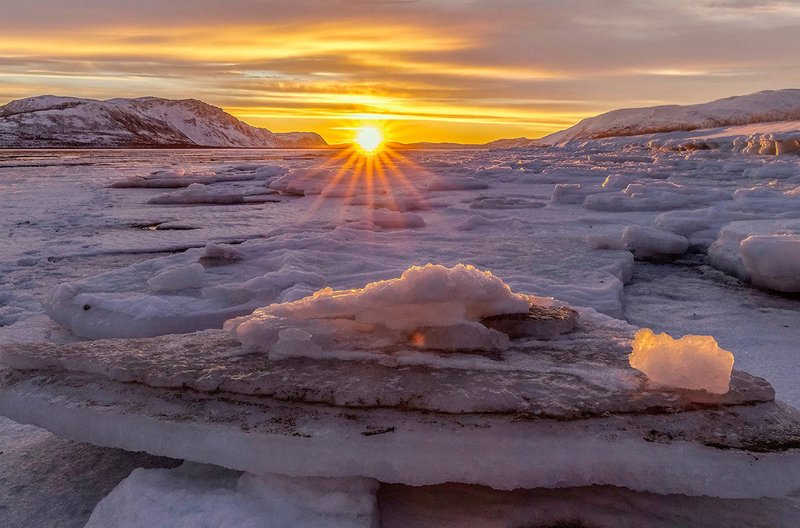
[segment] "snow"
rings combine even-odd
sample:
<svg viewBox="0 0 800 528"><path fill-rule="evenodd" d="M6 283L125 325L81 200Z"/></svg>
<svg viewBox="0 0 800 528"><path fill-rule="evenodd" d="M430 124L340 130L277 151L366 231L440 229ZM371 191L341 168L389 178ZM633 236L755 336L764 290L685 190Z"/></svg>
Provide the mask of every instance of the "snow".
<svg viewBox="0 0 800 528"><path fill-rule="evenodd" d="M646 328L637 331L633 343L633 350L629 359L631 366L645 373L652 382L669 386L697 390L704 390L711 393L724 394L729 391L731 373L734 361L733 353L720 348L712 336L702 336L688 335L675 339L665 333L654 334L652 330Z"/></svg>
<svg viewBox="0 0 800 528"><path fill-rule="evenodd" d="M85 528L151 528L155 526L168 526L172 528L193 528L199 526L210 528L240 527L245 528L371 528L377 526L378 516L376 496L377 482L369 479L355 478L330 479L322 478L291 478L278 475L255 475L190 463L185 463L177 469L137 469L97 505L87 523Z"/></svg>
<svg viewBox="0 0 800 528"><path fill-rule="evenodd" d="M332 347L333 342L367 337L370 343L413 342L423 347L447 350L466 349L505 349L509 343L506 336L478 323L485 317L510 313L526 313L532 303L547 303L542 299L512 293L510 288L491 272L481 271L470 265L459 264L451 268L439 265L428 264L409 268L399 278L370 283L359 289L336 291L330 288L319 290L312 295L290 303L275 304L256 310L249 316L227 321L224 327L245 346L282 357L298 354L319 354Z"/></svg>
<svg viewBox="0 0 800 528"><path fill-rule="evenodd" d="M151 198L147 203L156 204L218 204L227 205L244 203L244 197L241 193L231 192L223 194L216 190L210 189L207 185L199 183L192 183L187 188Z"/></svg>
<svg viewBox="0 0 800 528"><path fill-rule="evenodd" d="M290 148L327 146L326 142L316 133L275 134L265 129L253 127L235 118L221 109L193 99L173 100L151 97L132 99L113 99L104 101L48 96L41 96L11 102L0 108L0 146L16 148L104 147L203 146L228 147L271 147Z"/></svg>
<svg viewBox="0 0 800 528"><path fill-rule="evenodd" d="M386 187L376 178L372 192L349 171L331 193L321 191L338 171L333 151L190 151L0 152L0 233L9 234L0 248L0 344L16 341L68 343L84 338L149 336L222 327L225 320L248 315L259 307L300 300L323 288L350 290L399 277L405 269L435 261L451 268L460 262L491 271L516 292L534 292L580 308L582 325L591 309L672 335L710 335L736 355L736 367L766 378L776 389L778 399L798 406L796 343L800 310L796 296L776 294L754 279L759 270L781 284L791 284L791 271L777 268L792 248L779 242L798 236L800 172L793 156L743 154L710 135L792 134L790 121L662 135L662 146L685 137L705 137L720 148L684 151L642 143L643 137L596 140L563 148L509 151L403 152L412 163L397 163L404 180L387 172ZM716 442L715 434L741 434L738 421L711 428L706 415L690 415L709 435L689 442L660 443L681 427L637 414L655 400L654 385L624 425L633 427L618 446L597 438L617 438L620 414L613 414L587 432L586 422L549 437L544 429L495 424L485 437L473 436L487 423L444 424L406 424L395 414L376 415L339 437L333 416L312 427L309 416L332 401L358 406L358 398L387 405L408 405L402 394L426 386L417 379L450 365L437 376L439 393L413 401L420 409L522 409L579 413L597 402L635 405L622 398L599 398L598 391L644 382L644 376L628 368L625 351L623 368L601 375L588 366L548 363L553 358L569 358L582 329L551 341L511 342L505 350L478 355L455 350L443 354L397 345L358 358L338 349L340 367L307 368L320 357L200 356L171 365L152 348L141 348L142 359L114 370L109 349L83 359L74 356L56 366L89 364L135 382L115 400L112 378L92 378L91 387L70 394L68 384L85 384L87 373L52 378L60 393L32 380L11 400L20 421L45 420L63 436L132 449L147 449L254 472L282 471L299 462L344 476L368 465L378 479L426 483L461 477L501 487L614 482L662 492L753 495L787 493L795 467L786 458L737 453L731 460L701 442ZM148 393L184 383L205 395L221 388L247 400L258 388L282 398L309 398L305 411L273 416L300 421L292 433L313 435L306 453L284 448L301 437L266 436L267 443L252 452L255 436L240 429L264 418L242 406L226 407L213 397L187 408ZM635 260L621 239L628 226L684 236L691 248L670 263ZM189 207L147 202L167 189L183 189L203 183L206 202L235 191L246 203L222 207L198 202ZM364 220L380 209L417 214L426 225L412 229L379 229ZM147 282L167 270L203 267L203 280L155 292ZM319 193L269 194L271 184L291 172L298 189L318 187ZM221 405L245 421L186 423L186 416L217 415ZM779 417L761 403L743 413L752 418ZM735 522L749 518L749 507L732 510L717 506ZM463 190L432 191L426 183L442 180ZM743 374L733 371L730 394L704 396L733 398ZM25 473L26 463L15 457L4 472ZM171 431L171 442L137 436ZM399 456L397 465L381 465L380 453ZM418 459L430 439L438 446L429 458ZM444 465L460 449L472 456ZM580 387L585 399L562 399ZM750 264L744 264L750 237L754 237ZM217 450L226 441L240 456ZM535 342L542 356L523 352ZM531 389L530 372L544 372ZM510 387L496 391L499 380L511 380ZM667 504L668 498L651 496L652 504ZM388 377L399 365L405 369L399 378ZM335 464L344 444L348 459ZM98 405L77 410L96 396ZM681 392L681 405L693 405ZM514 445L497 445L502 436ZM630 459L636 452L650 460ZM175 420L161 423L164 412ZM651 428L665 436L648 436ZM585 496L599 497L594 487Z"/></svg>
<svg viewBox="0 0 800 528"><path fill-rule="evenodd" d="M193 288L197 288L201 286L205 271L203 265L199 263L194 263L187 266L162 269L155 275L146 281L152 292L163 292Z"/></svg>
<svg viewBox="0 0 800 528"><path fill-rule="evenodd" d="M576 140L617 136L630 136L677 130L691 130L708 128L724 125L746 125L750 123L800 119L800 90L794 89L764 91L742 96L731 97L706 103L685 106L673 105L628 109L619 109L586 119L574 126L541 139L539 143L547 145L562 144Z"/></svg>
<svg viewBox="0 0 800 528"><path fill-rule="evenodd" d="M425 220L419 215L408 212L403 212L391 211L384 209L379 209L368 213L363 218L364 221L370 222L376 226L387 229L405 229L425 227Z"/></svg>

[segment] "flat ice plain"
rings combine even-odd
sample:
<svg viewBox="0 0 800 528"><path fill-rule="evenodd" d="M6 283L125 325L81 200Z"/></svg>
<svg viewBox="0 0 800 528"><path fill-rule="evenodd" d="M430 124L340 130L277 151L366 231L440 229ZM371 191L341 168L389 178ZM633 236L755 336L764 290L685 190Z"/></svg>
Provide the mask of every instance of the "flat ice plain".
<svg viewBox="0 0 800 528"><path fill-rule="evenodd" d="M800 408L800 357L800 298L794 286L800 268L795 247L800 236L800 165L795 156L764 156L707 150L672 152L614 143L588 143L579 147L492 151L403 151L392 167L380 171L356 165L340 173L335 151L216 150L90 151L0 151L0 344L43 340L64 343L84 338L141 337L222 327L223 322L274 302L297 300L323 287L358 288L369 282L397 277L411 265L466 263L491 271L517 291L549 297L661 332L711 335L735 356L735 368L768 379L778 399ZM464 525L459 501L501 502L506 516L524 526L570 518L568 503L589 500L595 507L582 519L605 527L610 502L627 500L628 508L614 509L619 526L634 525L657 506L679 526L694 507L697 525L713 525L718 510L735 526L795 526L800 518L796 498L760 501L667 498L606 488L540 492L535 499L566 511L556 519L525 505L522 493L493 497L491 490L444 487L438 525ZM2 476L0 494L12 527L32 518L42 502L32 501L33 491L60 485L86 463L87 446L59 440L41 430L2 419L0 429ZM380 516L389 527L421 515L408 504L429 505L434 489L391 486L378 493ZM54 526L81 526L108 489L87 490L78 484L70 499L84 506L46 514ZM105 471L106 481L123 479L132 466L176 466L176 461L152 458L119 463L117 473ZM56 464L47 457L30 461L33 438L43 449L75 449ZM96 447L98 457L142 457ZM83 483L98 481L90 471ZM752 514L770 510L772 517ZM220 265L241 259L241 265Z"/></svg>

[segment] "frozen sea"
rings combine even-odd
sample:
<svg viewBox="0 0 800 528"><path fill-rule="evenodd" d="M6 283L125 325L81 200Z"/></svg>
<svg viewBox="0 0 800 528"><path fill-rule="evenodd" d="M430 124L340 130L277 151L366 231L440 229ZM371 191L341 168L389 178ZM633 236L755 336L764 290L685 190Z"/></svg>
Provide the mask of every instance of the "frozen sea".
<svg viewBox="0 0 800 528"><path fill-rule="evenodd" d="M748 279L789 259L794 254L757 254L759 267L742 258L739 242L748 235L789 237L800 236L800 164L795 156L757 156L712 151L654 152L640 147L589 146L497 151L402 151L378 160L353 159L331 150L0 150L0 343L48 340L58 342L107 337L138 337L220 327L224 321L270 303L298 299L323 287L356 288L373 281L395 277L411 265L466 263L494 272L516 291L551 297L673 335L710 334L736 357L735 368L766 378L776 389L778 399L800 407L800 293L752 287ZM177 461L68 442L39 429L0 419L0 519L7 517L6 526L83 526L95 504L135 467L174 467ZM385 524L403 526L402 515L441 526L464 522L457 505L428 517L421 511L433 501L431 489L382 488ZM567 499L541 493L537 501L581 501L586 493L601 505L598 520L615 514L608 504L624 498L640 516L653 506L649 498L612 490L577 490ZM507 502L520 520L520 494L496 497L488 490L453 487L442 490L443 501ZM755 511L784 511L776 526L797 513L796 506L742 505L741 526L762 526ZM225 258L225 252L248 255L241 266L191 268L198 258ZM769 285L792 283L792 270L769 276ZM696 506L710 512L731 509L713 502Z"/></svg>

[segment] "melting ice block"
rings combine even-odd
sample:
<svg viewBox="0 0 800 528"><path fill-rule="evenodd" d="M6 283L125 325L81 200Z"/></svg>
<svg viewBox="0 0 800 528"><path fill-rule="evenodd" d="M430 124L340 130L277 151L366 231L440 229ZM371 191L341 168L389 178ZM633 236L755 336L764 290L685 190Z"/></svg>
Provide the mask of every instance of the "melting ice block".
<svg viewBox="0 0 800 528"><path fill-rule="evenodd" d="M716 394L728 393L734 359L733 354L719 347L714 338L710 336L687 335L679 339L674 339L666 333L654 334L651 329L644 328L636 333L633 343L633 350L629 358L631 366L645 373L649 379L658 384L674 387L705 391Z"/></svg>
<svg viewBox="0 0 800 528"><path fill-rule="evenodd" d="M549 304L548 299L513 293L503 281L488 271L481 271L472 266L460 264L451 268L429 264L425 266L412 266L398 278L367 284L364 288L339 291L327 288L294 302L275 304L255 310L251 315L229 320L224 327L246 347L284 356L297 355L315 355L331 348L333 343L346 341L359 347L373 349L394 344L411 342L419 345L442 350L469 349L505 349L509 340L504 334L479 322L483 319L504 314L527 314L532 304Z"/></svg>

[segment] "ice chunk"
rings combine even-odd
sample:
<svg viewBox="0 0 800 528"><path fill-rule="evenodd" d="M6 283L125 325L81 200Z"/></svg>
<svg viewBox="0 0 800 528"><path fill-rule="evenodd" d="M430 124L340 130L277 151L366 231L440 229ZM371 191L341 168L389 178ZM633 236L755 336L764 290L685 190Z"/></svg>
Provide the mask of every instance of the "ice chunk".
<svg viewBox="0 0 800 528"><path fill-rule="evenodd" d="M189 265L164 269L148 280L147 283L153 292L161 292L174 291L200 287L204 274L204 268L202 264L194 263Z"/></svg>
<svg viewBox="0 0 800 528"><path fill-rule="evenodd" d="M744 239L740 244L741 257L753 284L758 287L785 292L800 292L800 235L756 235Z"/></svg>
<svg viewBox="0 0 800 528"><path fill-rule="evenodd" d="M800 279L798 279L798 265L800 258L800 220L760 220L731 222L723 227L708 251L709 263L716 268L751 282L757 287L787 292L800 291Z"/></svg>
<svg viewBox="0 0 800 528"><path fill-rule="evenodd" d="M187 188L156 196L148 200L148 204L160 205L179 204L214 204L223 205L240 204L244 203L244 196L241 192L229 191L221 191L211 188L209 185L200 183L192 183Z"/></svg>
<svg viewBox="0 0 800 528"><path fill-rule="evenodd" d="M205 247L201 259L218 260L227 260L232 261L239 260L243 258L242 252L234 246L229 244L222 244L208 243Z"/></svg>
<svg viewBox="0 0 800 528"><path fill-rule="evenodd" d="M426 186L428 191L455 191L478 190L488 189L489 185L485 182L472 177L467 177L439 176L433 178L428 181Z"/></svg>
<svg viewBox="0 0 800 528"><path fill-rule="evenodd" d="M414 213L392 211L385 209L378 209L368 213L363 219L370 222L379 227L389 229L403 229L424 227L426 225L424 220L421 216Z"/></svg>
<svg viewBox="0 0 800 528"><path fill-rule="evenodd" d="M509 313L526 313L536 298L514 293L504 282L490 272L481 271L469 265L460 264L451 268L429 264L425 266L413 266L404 272L400 278L371 283L360 289L337 291L328 288L320 290L311 296L291 303L275 304L254 311L251 315L230 320L224 325L239 341L249 347L274 352L296 349L291 342L301 345L298 350L314 345L325 349L329 336L350 341L359 334L368 336L372 342L377 335L392 342L406 342L423 327L449 327L470 328L470 334L476 333L476 327L470 324L490 316ZM473 345L466 343L458 331L426 331L439 349L468 348L482 348L486 345L502 346L505 341L499 340L489 328L482 327ZM302 321L302 335L287 330ZM419 343L424 345L426 339L419 339Z"/></svg>
<svg viewBox="0 0 800 528"><path fill-rule="evenodd" d="M376 480L363 478L295 478L278 475L254 475L201 464L185 463L177 469L137 469L96 506L85 528L151 528L155 526L225 528L233 526L245 528L369 528L377 525L378 512L376 495L378 484Z"/></svg>
<svg viewBox="0 0 800 528"><path fill-rule="evenodd" d="M646 374L650 380L656 383L672 387L706 391L715 394L724 394L728 392L734 359L733 354L719 347L715 339L710 336L687 335L677 340L665 333L655 335L650 329L644 328L636 333L633 343L633 351L629 357L630 365Z"/></svg>
<svg viewBox="0 0 800 528"><path fill-rule="evenodd" d="M657 229L649 228L638 226L629 226L625 228L622 236L622 240L625 244L634 254L637 259L659 259L672 258L682 255L688 249L689 243L685 237Z"/></svg>

